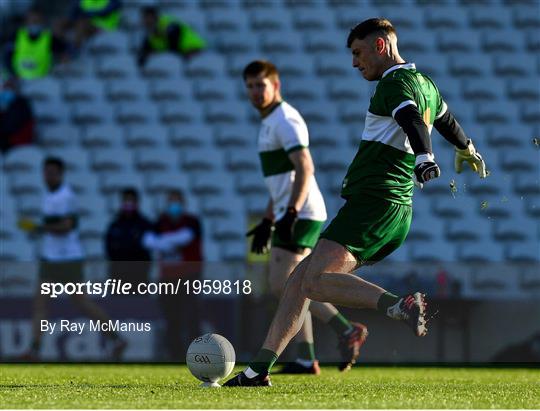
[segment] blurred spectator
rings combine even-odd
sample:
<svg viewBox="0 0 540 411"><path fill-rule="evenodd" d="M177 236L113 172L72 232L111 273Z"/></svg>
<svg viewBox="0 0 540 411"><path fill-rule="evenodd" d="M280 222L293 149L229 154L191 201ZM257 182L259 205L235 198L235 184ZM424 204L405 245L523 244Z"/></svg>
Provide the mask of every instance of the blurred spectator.
<svg viewBox="0 0 540 411"><path fill-rule="evenodd" d="M120 0L74 0L74 6L72 14L72 18L75 27L76 45L79 46L87 39L93 35L99 30L112 31L117 30L121 19L121 8L122 4Z"/></svg>
<svg viewBox="0 0 540 411"><path fill-rule="evenodd" d="M30 101L24 96L19 93L18 82L15 77L5 80L2 84L2 88L0 91L0 149L3 154L11 148L15 146L28 144L32 143L34 136L34 119Z"/></svg>
<svg viewBox="0 0 540 411"><path fill-rule="evenodd" d="M144 234L152 230L152 224L139 210L139 197L137 191L133 188L125 188L121 194L121 204L120 209L115 218L109 226L106 235L106 250L109 261L110 259L109 272L112 278L121 279L128 282L136 283L148 281L148 276L151 264L151 256L149 250L143 246L143 242Z"/></svg>
<svg viewBox="0 0 540 411"><path fill-rule="evenodd" d="M436 289L436 296L439 298L445 298L449 297L450 291L450 279L448 274L446 270L441 266L440 266L437 272L436 277L437 288Z"/></svg>
<svg viewBox="0 0 540 411"><path fill-rule="evenodd" d="M47 191L44 196L42 204L42 223L33 228L42 234L41 253L41 259L39 273L39 282L68 283L79 283L84 281L83 265L84 255L77 229L78 216L75 196L68 184L63 182L64 172L64 163L60 158L50 157L45 160L43 170ZM47 307L50 297L41 293L39 286L35 298L32 327L32 342L30 352L25 355L25 359L32 360L38 359L41 342L41 334L40 321L47 318ZM108 322L110 319L105 312L84 294L76 294L69 295L73 303L88 317L97 321ZM115 332L104 333L109 343L110 354L114 358L119 358L126 346L126 342Z"/></svg>
<svg viewBox="0 0 540 411"><path fill-rule="evenodd" d="M42 14L34 9L30 9L26 16L25 25L18 29L13 39L8 42L4 51L4 64L8 71L12 74L23 79L34 79L47 76L52 67L54 58L67 59L68 51L68 47L66 42L53 34L49 28L45 26L44 20Z"/></svg>
<svg viewBox="0 0 540 411"><path fill-rule="evenodd" d="M184 57L189 57L201 51L206 48L206 41L189 26L173 16L163 15L159 14L157 8L150 6L146 6L141 9L143 25L146 33L139 50L138 61L139 66L144 66L150 53L168 51L177 53Z"/></svg>
<svg viewBox="0 0 540 411"><path fill-rule="evenodd" d="M175 282L180 278L192 281L200 278L202 269L202 238L201 225L197 217L186 213L183 193L178 190L171 190L168 194L168 198L166 210L159 218L155 226L156 230L162 241L168 241L172 247L167 251L159 252L160 281L167 282ZM198 297L192 294L181 293L177 295L161 295L160 300L166 322L166 343L170 359L175 360L180 360L185 353L190 341L199 334L200 313L198 307Z"/></svg>

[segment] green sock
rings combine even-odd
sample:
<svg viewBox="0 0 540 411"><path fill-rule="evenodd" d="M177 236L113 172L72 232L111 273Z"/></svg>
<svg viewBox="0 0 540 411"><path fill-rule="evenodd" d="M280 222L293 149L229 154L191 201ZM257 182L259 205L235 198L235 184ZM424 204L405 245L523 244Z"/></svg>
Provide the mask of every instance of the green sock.
<svg viewBox="0 0 540 411"><path fill-rule="evenodd" d="M298 358L305 360L309 360L311 361L315 360L315 358L314 343L305 342L302 342L298 343Z"/></svg>
<svg viewBox="0 0 540 411"><path fill-rule="evenodd" d="M268 373L278 358L278 355L272 351L265 349L261 349L255 357L253 361L249 363L249 367L254 371L259 374L264 373Z"/></svg>
<svg viewBox="0 0 540 411"><path fill-rule="evenodd" d="M387 309L392 306L398 303L400 299L401 298L389 292L385 292L385 293L381 295L377 303L377 310L381 312L386 315L387 313Z"/></svg>
<svg viewBox="0 0 540 411"><path fill-rule="evenodd" d="M342 314L338 312L335 316L331 318L328 324L338 335L340 335L351 329L352 325L351 324Z"/></svg>

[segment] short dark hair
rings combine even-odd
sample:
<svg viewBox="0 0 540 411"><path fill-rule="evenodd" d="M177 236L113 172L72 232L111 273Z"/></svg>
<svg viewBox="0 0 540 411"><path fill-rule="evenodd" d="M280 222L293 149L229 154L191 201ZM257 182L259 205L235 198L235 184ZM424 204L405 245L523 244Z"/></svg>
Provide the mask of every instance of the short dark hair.
<svg viewBox="0 0 540 411"><path fill-rule="evenodd" d="M279 74L278 70L274 64L267 60L255 60L250 63L244 68L243 73L243 78L245 81L248 77L252 77L260 75L262 73L264 77L271 77L278 78Z"/></svg>
<svg viewBox="0 0 540 411"><path fill-rule="evenodd" d="M139 195L137 189L133 187L125 187L121 192L121 197L131 196L135 198L135 200L137 200L139 199Z"/></svg>
<svg viewBox="0 0 540 411"><path fill-rule="evenodd" d="M178 196L183 202L185 199L185 197L183 192L181 189L177 189L171 188L173 189L169 189L167 193L167 196Z"/></svg>
<svg viewBox="0 0 540 411"><path fill-rule="evenodd" d="M44 168L51 165L56 167L62 172L63 172L65 168L65 164L63 160L59 157L49 156L50 157L46 157L43 163Z"/></svg>
<svg viewBox="0 0 540 411"><path fill-rule="evenodd" d="M158 15L158 11L157 7L153 6L145 6L141 8L141 11L143 15L149 15L156 16Z"/></svg>
<svg viewBox="0 0 540 411"><path fill-rule="evenodd" d="M360 23L350 30L349 35L347 39L347 47L350 48L352 43L356 39L363 40L369 35L373 33L379 32L386 35L391 34L396 34L396 31L392 24L388 19L382 18L371 18Z"/></svg>

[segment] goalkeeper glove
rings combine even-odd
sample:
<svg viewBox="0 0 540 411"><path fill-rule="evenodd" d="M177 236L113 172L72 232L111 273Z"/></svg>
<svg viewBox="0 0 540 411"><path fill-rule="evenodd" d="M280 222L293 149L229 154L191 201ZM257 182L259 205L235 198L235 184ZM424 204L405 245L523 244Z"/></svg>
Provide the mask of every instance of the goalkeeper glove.
<svg viewBox="0 0 540 411"><path fill-rule="evenodd" d="M263 254L267 252L269 248L268 244L271 234L273 224L272 220L267 218L263 218L263 220L256 226L246 233L246 237L253 236L251 251L257 254Z"/></svg>
<svg viewBox="0 0 540 411"><path fill-rule="evenodd" d="M434 158L433 154L429 153L421 154L416 156L415 166L414 170L413 179L414 183L420 188L422 188L424 183L431 180L439 177L441 173L438 165L434 162Z"/></svg>
<svg viewBox="0 0 540 411"><path fill-rule="evenodd" d="M282 218L275 224L276 233L281 241L288 243L292 240L294 227L297 219L297 210L293 207L288 207L286 212Z"/></svg>
<svg viewBox="0 0 540 411"><path fill-rule="evenodd" d="M461 173L463 169L463 161L467 162L473 171L477 173L481 178L485 178L488 174L485 163L482 157L476 150L470 139L468 139L466 149L461 149L455 148L455 160L454 164L456 173Z"/></svg>

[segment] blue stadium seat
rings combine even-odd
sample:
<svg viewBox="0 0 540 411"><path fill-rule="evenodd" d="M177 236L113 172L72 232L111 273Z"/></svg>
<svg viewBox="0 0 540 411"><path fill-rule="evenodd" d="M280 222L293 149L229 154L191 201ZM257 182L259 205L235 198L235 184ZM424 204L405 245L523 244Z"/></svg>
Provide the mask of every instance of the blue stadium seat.
<svg viewBox="0 0 540 411"><path fill-rule="evenodd" d="M133 156L131 151L120 148L112 148L108 149L94 149L92 153L92 167L96 170L100 171L119 172L130 170L133 164Z"/></svg>
<svg viewBox="0 0 540 411"><path fill-rule="evenodd" d="M81 142L80 129L71 125L63 124L56 126L52 125L39 130L38 137L38 143L44 147L68 147L77 145Z"/></svg>
<svg viewBox="0 0 540 411"><path fill-rule="evenodd" d="M69 147L63 148L59 147L55 147L47 150L47 155L51 155L59 157L65 162L68 173L74 170L90 170L90 155L88 150L82 148L76 147Z"/></svg>
<svg viewBox="0 0 540 411"><path fill-rule="evenodd" d="M141 125L154 123L158 121L158 108L154 105L150 105L144 102L124 102L113 105L115 106L115 117L118 122L124 125L130 125L139 124Z"/></svg>
<svg viewBox="0 0 540 411"><path fill-rule="evenodd" d="M246 123L246 104L233 99L226 101L210 101L204 103L204 119L209 124L225 127L229 125Z"/></svg>
<svg viewBox="0 0 540 411"><path fill-rule="evenodd" d="M182 61L177 54L167 52L167 53L152 54L144 66L141 71L145 78L158 79L173 79L181 76L183 66Z"/></svg>
<svg viewBox="0 0 540 411"><path fill-rule="evenodd" d="M120 147L123 145L124 139L124 130L123 128L113 124L95 125L89 125L86 129L81 139L81 143L87 148L100 147L106 148Z"/></svg>
<svg viewBox="0 0 540 411"><path fill-rule="evenodd" d="M186 174L177 170L175 171L161 171L157 170L151 172L145 173L146 184L145 185L147 192L155 194L164 192L175 189L186 189L189 185L189 178Z"/></svg>
<svg viewBox="0 0 540 411"><path fill-rule="evenodd" d="M222 152L218 149L193 147L185 151L181 151L181 163L183 168L188 171L222 171L224 168L224 161Z"/></svg>
<svg viewBox="0 0 540 411"><path fill-rule="evenodd" d="M244 173L248 173L253 172L262 174L260 171L260 162L257 151L253 148L234 147L226 151L226 164L229 170L235 172Z"/></svg>
<svg viewBox="0 0 540 411"><path fill-rule="evenodd" d="M249 195L254 194L263 195L268 200L269 196L267 187L266 186L261 172L251 172L249 173L237 173L235 180L236 180L235 184L237 192L243 195Z"/></svg>
<svg viewBox="0 0 540 411"><path fill-rule="evenodd" d="M490 53L495 52L518 52L521 45L522 39L521 33L519 33L514 30L508 29L504 30L497 30L495 31L491 30L484 32L481 38L482 48L485 51Z"/></svg>
<svg viewBox="0 0 540 411"><path fill-rule="evenodd" d="M21 93L34 101L57 101L61 99L61 92L60 81L59 81L53 77L45 77L47 78L29 80L21 82Z"/></svg>
<svg viewBox="0 0 540 411"><path fill-rule="evenodd" d="M220 170L210 170L208 171L198 171L190 173L190 180L189 180L191 192L199 196L204 195L216 195L233 192L233 184L232 179L229 174L225 174Z"/></svg>
<svg viewBox="0 0 540 411"><path fill-rule="evenodd" d="M206 51L199 55L193 57L185 64L184 73L188 78L215 78L221 76L225 73L225 61L221 55Z"/></svg>
<svg viewBox="0 0 540 411"><path fill-rule="evenodd" d="M193 89L194 91L194 95L197 99L202 101L211 100L217 101L221 100L234 99L236 95L235 83L224 76L220 76L212 79L200 79L195 81ZM239 78L237 82L241 82Z"/></svg>
<svg viewBox="0 0 540 411"><path fill-rule="evenodd" d="M101 179L101 187L102 191L106 194L113 195L117 196L117 193L127 187L133 187L140 192L142 192L144 185L142 176L138 173L131 171L118 171L106 173L103 173L103 177Z"/></svg>
<svg viewBox="0 0 540 411"><path fill-rule="evenodd" d="M437 33L437 48L441 53L454 52L474 52L478 50L480 45L480 36L476 31L470 30L449 30L445 31L441 31Z"/></svg>
<svg viewBox="0 0 540 411"><path fill-rule="evenodd" d="M31 146L21 146L13 148L6 153L3 165L4 170L9 173L13 172L28 171L40 171L44 157L43 151L39 147Z"/></svg>
<svg viewBox="0 0 540 411"><path fill-rule="evenodd" d="M42 173L38 169L34 170L20 171L12 173L9 179L10 183L9 185L12 193L16 195L25 194L41 194L44 190L44 185Z"/></svg>
<svg viewBox="0 0 540 411"><path fill-rule="evenodd" d="M104 86L102 82L94 78L82 80L78 79L66 80L64 83L64 90L63 95L64 99L70 102L83 101L102 101L105 95L104 90Z"/></svg>
<svg viewBox="0 0 540 411"><path fill-rule="evenodd" d="M114 123L113 111L112 106L105 101L92 101L90 102L78 102L71 105L72 107L71 115L73 122L79 125L100 124ZM63 107L61 108L64 110L67 108Z"/></svg>
<svg viewBox="0 0 540 411"><path fill-rule="evenodd" d="M109 99L116 102L120 101L125 102L146 100L148 95L148 86L146 82L139 78L133 77L128 78L111 80L106 83L106 94Z"/></svg>
<svg viewBox="0 0 540 411"><path fill-rule="evenodd" d="M214 142L217 147L227 148L232 146L237 147L253 147L254 156L257 156L254 148L258 134L258 129L249 125L245 124L245 122L240 122L235 125L229 125L225 127L216 127L216 130L214 134Z"/></svg>
<svg viewBox="0 0 540 411"><path fill-rule="evenodd" d="M156 124L151 124L128 127L125 131L125 142L130 147L143 147L154 148L167 146L168 140L168 129L160 124L154 123Z"/></svg>
<svg viewBox="0 0 540 411"><path fill-rule="evenodd" d="M95 72L99 77L107 79L130 78L136 78L140 74L135 61L135 56L128 54L118 54L116 55L112 55L96 59Z"/></svg>
<svg viewBox="0 0 540 411"><path fill-rule="evenodd" d="M195 123L191 124L186 124L170 127L169 143L173 146L182 148L193 147L209 147L213 142L213 132L210 126L202 123Z"/></svg>
<svg viewBox="0 0 540 411"><path fill-rule="evenodd" d="M128 35L121 31L102 31L91 38L88 42L88 48L92 54L101 56L106 55L112 55L126 53L129 49L129 42Z"/></svg>
<svg viewBox="0 0 540 411"><path fill-rule="evenodd" d="M162 101L172 101L176 103L179 99L184 101L192 99L192 86L190 82L183 78L173 78L171 79L155 79L149 82L149 90L150 88L149 94L151 98L159 102Z"/></svg>
<svg viewBox="0 0 540 411"><path fill-rule="evenodd" d="M311 53L331 53L340 51L343 46L343 36L341 32L336 30L327 30L323 31L319 31L307 32L303 38L305 51Z"/></svg>
<svg viewBox="0 0 540 411"><path fill-rule="evenodd" d="M135 165L139 170L143 172L159 170L166 171L173 171L178 169L178 156L176 152L165 148L155 148L151 149L147 148L140 148L135 151L134 155Z"/></svg>

